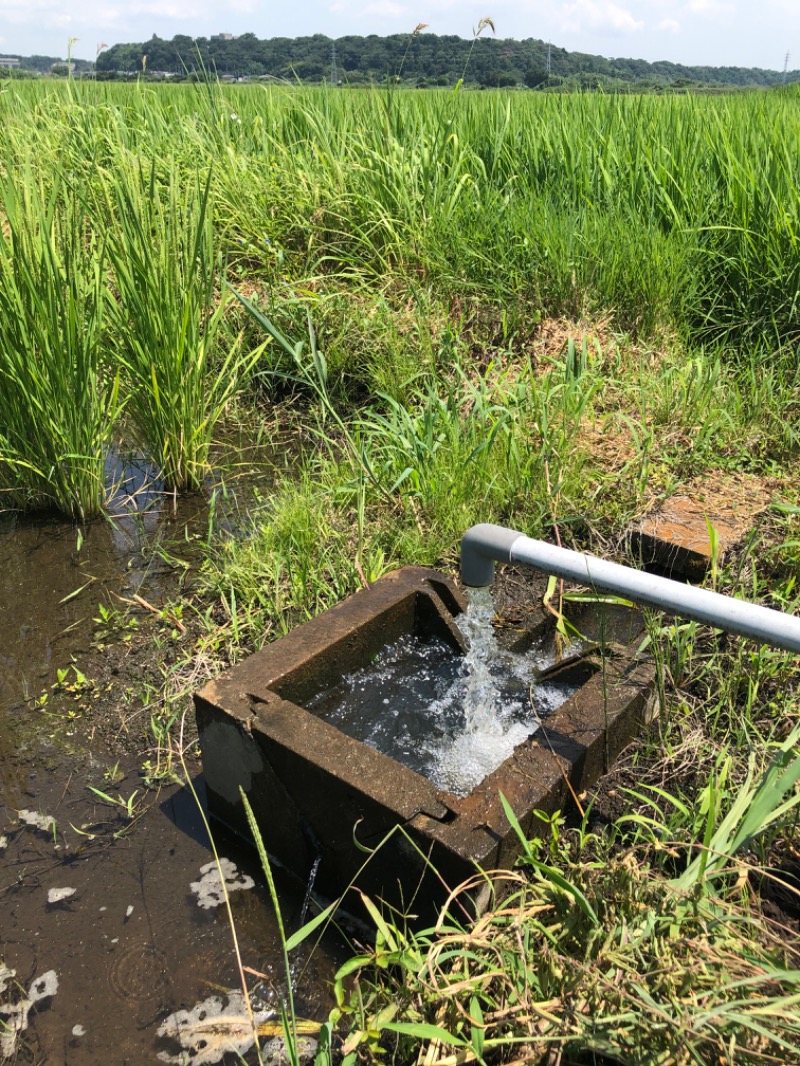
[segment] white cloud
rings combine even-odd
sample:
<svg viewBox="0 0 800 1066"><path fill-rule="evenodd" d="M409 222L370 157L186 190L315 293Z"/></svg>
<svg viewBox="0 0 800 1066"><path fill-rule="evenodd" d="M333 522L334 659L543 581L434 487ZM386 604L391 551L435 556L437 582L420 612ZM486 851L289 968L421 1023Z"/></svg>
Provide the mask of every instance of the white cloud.
<svg viewBox="0 0 800 1066"><path fill-rule="evenodd" d="M767 66L779 70L787 47L800 57L800 0L660 0L426 0L412 5L408 0L307 0L302 4L276 6L257 0L27 0L0 0L0 37L3 52L25 55L40 54L65 56L68 36L81 38L72 51L73 56L94 60L97 42L145 42L153 33L168 39L177 33L200 37L222 31L238 34L250 31L261 37L323 33L333 36L410 31L419 20L430 23L432 34L458 34L468 40L480 17L490 14L496 21L498 37L535 37L553 41L553 45L598 54L625 54L646 59L667 59L686 63Z"/></svg>
<svg viewBox="0 0 800 1066"><path fill-rule="evenodd" d="M391 0L376 0L376 2L369 4L361 10L364 16L376 16L380 18L393 18L404 17L408 19L411 17L408 8Z"/></svg>
<svg viewBox="0 0 800 1066"><path fill-rule="evenodd" d="M689 0L684 9L692 14L711 14L726 13L735 10L735 5L724 0Z"/></svg>
<svg viewBox="0 0 800 1066"><path fill-rule="evenodd" d="M630 11L609 0L576 0L576 2L565 4L562 13L562 29L566 32L580 32L586 28L594 30L610 30L619 33L638 32L644 28L644 22L636 19Z"/></svg>

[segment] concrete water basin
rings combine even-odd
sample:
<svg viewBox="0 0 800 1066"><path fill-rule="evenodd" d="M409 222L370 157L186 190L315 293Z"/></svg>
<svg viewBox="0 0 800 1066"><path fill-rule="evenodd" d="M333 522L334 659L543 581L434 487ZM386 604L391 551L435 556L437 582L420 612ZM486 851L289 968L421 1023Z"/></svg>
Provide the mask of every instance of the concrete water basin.
<svg viewBox="0 0 800 1066"><path fill-rule="evenodd" d="M571 789L577 793L590 787L625 747L647 715L653 692L653 668L635 658L634 645L599 641L544 671L568 684L571 695L544 720L535 722L512 754L465 795L458 796L326 720L326 698L349 675L381 660L399 639L411 637L422 645L435 641L446 656L462 657L466 645L456 622L467 606L456 586L437 571L409 566L389 575L270 645L197 692L195 702L211 816L249 839L240 790L247 794L269 853L304 880L319 858L316 887L335 897L354 881L364 890L396 902L410 899L431 862L446 883L454 887L479 867L490 869L514 863L518 841L506 818L499 794L505 795L525 831L534 835L540 823L531 812L569 809ZM512 636L514 647L524 651L552 625L543 611Z"/></svg>

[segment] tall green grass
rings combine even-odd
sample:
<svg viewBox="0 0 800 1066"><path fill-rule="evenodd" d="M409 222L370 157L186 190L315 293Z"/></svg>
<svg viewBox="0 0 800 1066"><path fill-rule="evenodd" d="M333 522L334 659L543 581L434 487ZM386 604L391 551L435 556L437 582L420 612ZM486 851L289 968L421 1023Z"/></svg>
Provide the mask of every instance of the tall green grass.
<svg viewBox="0 0 800 1066"><path fill-rule="evenodd" d="M198 489L208 466L208 454L215 426L258 353L242 352L240 337L228 338L223 352L221 329L228 297L221 262L216 250L208 194L210 185L183 184L176 172L164 186L157 181L155 168L116 179L112 188L118 217L111 244L111 260L118 299L115 303L114 332L117 359L124 370L128 392L128 413L139 441L158 466L167 489L180 491Z"/></svg>
<svg viewBox="0 0 800 1066"><path fill-rule="evenodd" d="M484 297L554 313L584 309L614 312L620 326L647 332L666 323L687 333L785 341L797 336L795 295L798 288L798 168L800 132L792 98L779 94L708 98L676 98L371 92L299 88L75 85L55 88L21 83L0 100L4 121L0 151L8 159L37 139L42 156L80 171L90 186L105 167L128 181L126 151L141 152L182 176L178 185L213 162L216 166L211 198L218 231L229 249L256 271L274 275L276 248L284 249L290 274L349 273L425 278L455 293L480 292Z"/></svg>
<svg viewBox="0 0 800 1066"><path fill-rule="evenodd" d="M106 258L103 238L87 230L78 204L71 200L58 181L45 193L32 171L26 169L5 176L0 192L4 233L0 241L0 506L19 508L53 508L82 521L100 512L104 496L104 455L118 409L118 382L113 369L103 368Z"/></svg>
<svg viewBox="0 0 800 1066"><path fill-rule="evenodd" d="M456 332L470 330L477 345L497 340L474 322L502 321L502 334L523 348L543 316L599 317L645 341L671 336L688 346L725 344L723 360L746 366L753 351L785 351L798 340L800 126L793 99L782 94L704 98L677 98L334 91L329 88L43 84L25 82L6 89L0 98L0 164L10 173L20 166L60 171L86 204L86 247L109 248L110 266L103 279L116 311L105 325L107 365L121 367L121 389L131 424L173 488L199 485L209 439L231 396L247 377L249 335L239 350L228 329L223 262L235 283L259 288L273 318L304 299L313 310L327 299L352 300L330 364L347 390L385 388L400 403L410 361L406 344L395 342L370 362L364 347L374 344L374 322L360 313L359 299L381 297L391 316L425 308ZM95 273L91 255L73 260L86 289Z"/></svg>

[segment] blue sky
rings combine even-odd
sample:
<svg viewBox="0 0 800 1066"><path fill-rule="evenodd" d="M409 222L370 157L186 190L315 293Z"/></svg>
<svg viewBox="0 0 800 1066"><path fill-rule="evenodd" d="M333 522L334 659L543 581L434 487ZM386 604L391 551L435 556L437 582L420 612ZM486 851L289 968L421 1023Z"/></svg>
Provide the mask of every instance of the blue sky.
<svg viewBox="0 0 800 1066"><path fill-rule="evenodd" d="M786 51L791 52L790 69L800 68L800 0L627 0L303 0L299 3L269 3L262 0L41 0L0 0L0 53L66 55L67 38L77 38L72 54L93 60L99 44L147 40L154 33L167 39L178 33L204 37L216 32L254 32L260 37L309 35L384 34L410 32L419 21L429 23L429 32L467 37L482 16L492 17L499 37L538 37L568 49L610 56L669 60L691 64L755 66L782 70Z"/></svg>

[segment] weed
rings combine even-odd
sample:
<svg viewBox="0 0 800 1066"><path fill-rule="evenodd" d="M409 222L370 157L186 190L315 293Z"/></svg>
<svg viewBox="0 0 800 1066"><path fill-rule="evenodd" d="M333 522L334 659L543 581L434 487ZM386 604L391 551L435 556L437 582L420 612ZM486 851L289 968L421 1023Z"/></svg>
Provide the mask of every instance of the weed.
<svg viewBox="0 0 800 1066"><path fill-rule="evenodd" d="M88 786L89 790L97 797L110 806L119 810L130 820L136 817L138 809L137 797L139 794L139 790L134 790L126 799L120 794L113 796L93 786Z"/></svg>
<svg viewBox="0 0 800 1066"><path fill-rule="evenodd" d="M785 967L777 941L757 937L734 878L729 887L702 877L703 855L692 861L681 876L665 881L634 851L615 855L608 841L585 831L566 834L559 819L548 819L549 840L527 840L507 803L505 811L522 847L521 865L527 873L496 875L505 898L466 930L444 909L434 928L408 936L375 912L376 946L354 959L339 972L354 982L348 994L340 989L353 1036L345 1040L345 1053L365 1045L373 1059L404 1059L422 1042L428 1063L459 1061L483 1061L498 1054L535 1062L551 1054L571 1058L593 1052L626 1064L716 1061L720 1050L735 1047L742 1061L763 1062L800 1053L800 1022L796 1012L798 973ZM774 818L783 816L782 754L758 786L746 790L741 804L765 802ZM716 850L745 843L747 831L731 835L725 818L706 840L705 857L728 863L733 853ZM452 892L451 905L475 885L469 882ZM782 780L777 791L771 786L773 772Z"/></svg>

